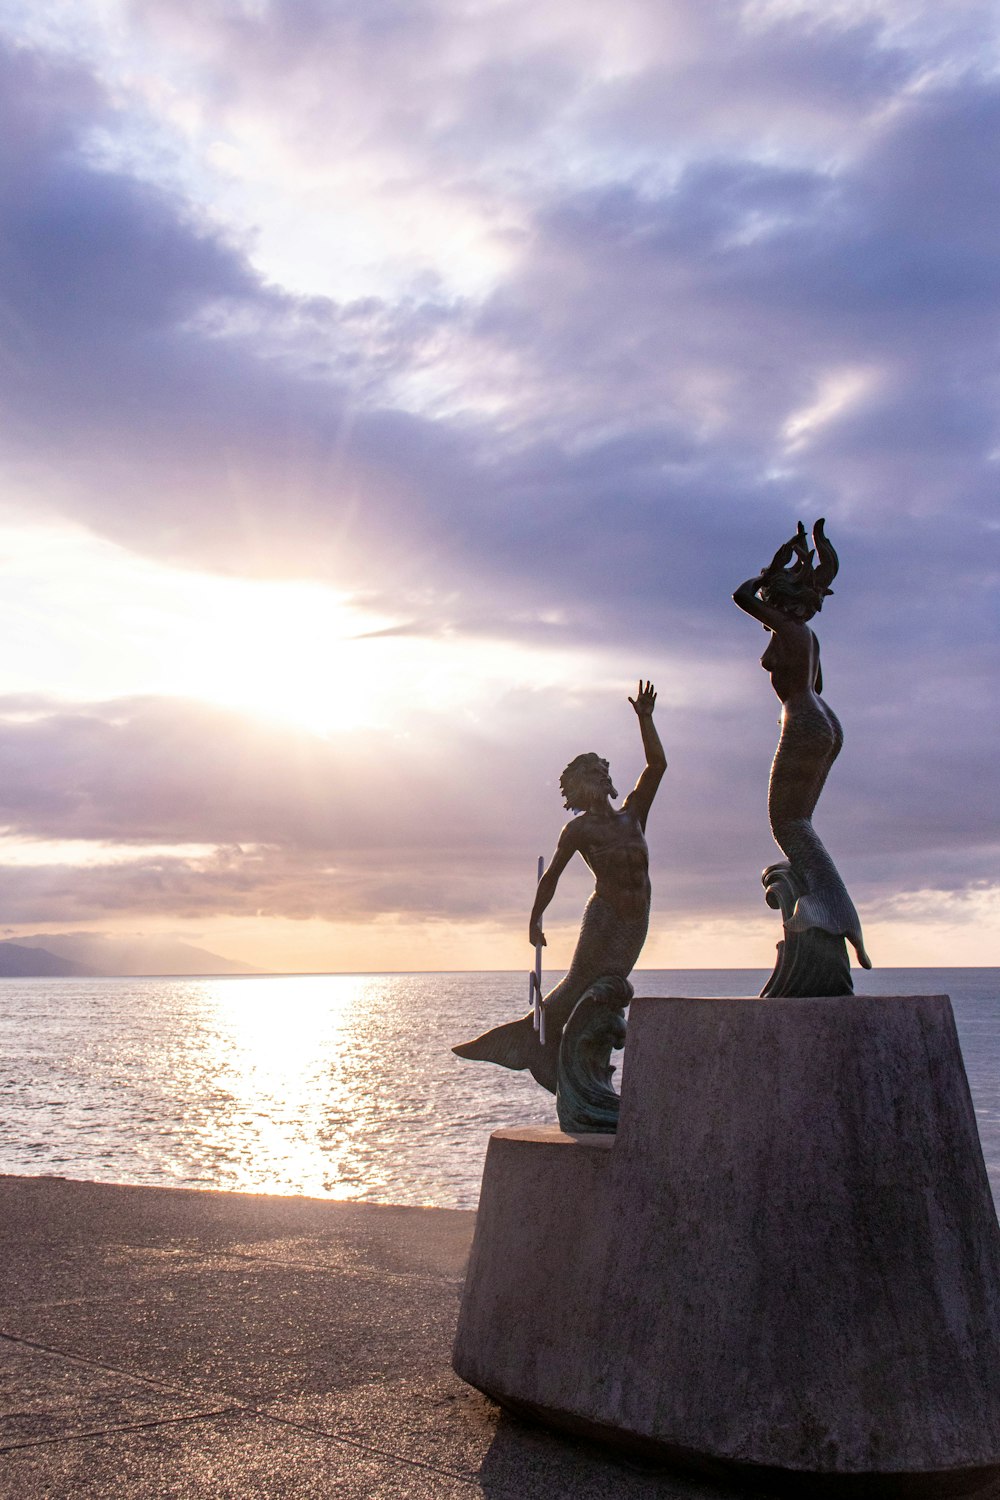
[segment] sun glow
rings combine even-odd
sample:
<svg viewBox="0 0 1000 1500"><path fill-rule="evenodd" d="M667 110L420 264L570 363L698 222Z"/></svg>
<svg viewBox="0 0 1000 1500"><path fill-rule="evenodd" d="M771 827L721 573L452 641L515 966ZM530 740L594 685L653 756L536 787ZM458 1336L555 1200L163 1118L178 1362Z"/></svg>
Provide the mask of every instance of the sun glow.
<svg viewBox="0 0 1000 1500"><path fill-rule="evenodd" d="M302 583L216 583L223 603L209 625L196 620L174 643L174 671L186 685L184 692L211 702L327 735L365 726L400 728L413 712L444 710L476 713L500 691L522 682L559 684L570 674L565 651L518 647L506 641L417 633L379 633L389 624L359 612L322 586Z"/></svg>
<svg viewBox="0 0 1000 1500"><path fill-rule="evenodd" d="M72 527L0 527L5 586L0 606L0 624L7 647L0 673L0 693L64 697L69 683L77 701L155 695L193 698L288 722L323 734L354 727L380 715L385 685L379 675L379 637L368 637L391 623L388 618L354 606L347 595L317 582L232 579L162 566Z"/></svg>
<svg viewBox="0 0 1000 1500"><path fill-rule="evenodd" d="M154 696L193 699L326 736L363 727L403 728L414 714L439 711L474 715L494 710L498 695L520 687L560 686L580 673L571 647L540 648L504 640L428 630L408 632L399 621L358 605L349 595L320 582L229 578L160 565L72 526L6 526L0 525L4 588L0 593L0 632L7 648L0 664L0 696L9 695L4 714L29 718L48 711L46 700L81 703ZM587 668L591 681L602 665L591 653ZM622 672L608 657L609 676L617 681Z"/></svg>
<svg viewBox="0 0 1000 1500"><path fill-rule="evenodd" d="M175 640L172 672L188 694L263 717L294 724L320 735L350 729L381 716L376 640L365 639L365 627L373 625L328 588L308 583L245 583L212 581L218 593L213 609L195 613Z"/></svg>

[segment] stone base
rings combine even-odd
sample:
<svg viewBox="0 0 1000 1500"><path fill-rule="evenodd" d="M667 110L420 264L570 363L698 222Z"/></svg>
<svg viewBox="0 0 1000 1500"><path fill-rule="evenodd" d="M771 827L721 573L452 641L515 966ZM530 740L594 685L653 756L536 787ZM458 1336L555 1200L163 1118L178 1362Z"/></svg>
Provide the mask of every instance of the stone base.
<svg viewBox="0 0 1000 1500"><path fill-rule="evenodd" d="M971 1494L1000 1476L1000 1238L948 998L855 996L832 999L636 999L631 1006L619 1134L570 1137L557 1130L499 1130L491 1139L453 1362L461 1377L512 1409L653 1458L818 1495L934 1496Z"/></svg>

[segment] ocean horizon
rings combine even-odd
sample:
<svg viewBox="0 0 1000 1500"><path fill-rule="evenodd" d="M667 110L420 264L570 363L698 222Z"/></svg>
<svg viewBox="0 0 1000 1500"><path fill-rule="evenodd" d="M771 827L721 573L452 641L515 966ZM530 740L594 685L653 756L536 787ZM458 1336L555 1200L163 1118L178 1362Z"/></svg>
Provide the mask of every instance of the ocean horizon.
<svg viewBox="0 0 1000 1500"><path fill-rule="evenodd" d="M474 1209L489 1134L504 1125L555 1123L555 1101L527 1075L455 1058L450 1046L527 1010L527 970L409 970L343 973L4 979L0 1031L0 1173L50 1175L109 1182L325 1197L340 1200ZM855 973L857 993L947 993L952 1000L994 1197L1000 1203L1000 967L912 967ZM637 969L632 978L637 995L756 995L767 969ZM546 989L562 976L555 969L545 975Z"/></svg>

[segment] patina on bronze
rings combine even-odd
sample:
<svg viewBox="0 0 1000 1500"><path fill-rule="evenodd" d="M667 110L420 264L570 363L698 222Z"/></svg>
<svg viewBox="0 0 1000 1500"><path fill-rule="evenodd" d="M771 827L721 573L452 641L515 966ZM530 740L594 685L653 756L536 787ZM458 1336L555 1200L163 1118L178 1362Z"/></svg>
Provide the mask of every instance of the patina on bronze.
<svg viewBox="0 0 1000 1500"><path fill-rule="evenodd" d="M564 1027L558 1055L556 1101L558 1122L562 1130L571 1134L595 1132L612 1133L617 1131L621 1099L611 1084L615 1067L610 1062L611 1051L623 1048L626 1036L624 1009L634 996L631 984L621 977L609 976L591 985L574 1008Z"/></svg>
<svg viewBox="0 0 1000 1500"><path fill-rule="evenodd" d="M762 623L771 636L761 662L782 705L781 732L769 780L768 811L773 838L788 859L765 868L762 877L767 903L781 912L784 930L774 971L761 993L765 996L831 996L854 993L845 939L851 942L864 969L872 966L864 947L858 914L832 860L812 825L812 816L829 771L843 744L843 732L836 716L823 699L819 642L807 623L821 608L840 565L820 518L813 528L814 553L801 521L795 535L779 549L767 569L741 585L732 596L739 607Z"/></svg>
<svg viewBox="0 0 1000 1500"><path fill-rule="evenodd" d="M549 1092L556 1093L559 1050L563 1029L577 1004L597 981L612 978L626 980L638 958L647 933L651 895L645 829L648 814L667 762L653 719L656 694L652 683L640 681L636 697L628 699L638 717L646 764L634 788L617 810L610 801L618 796L610 777L608 762L593 752L579 756L567 766L560 780L566 807L578 813L562 830L552 859L540 878L529 922L529 943L545 945L540 919L554 895L560 875L575 854L580 854L595 875L596 887L586 906L576 948L566 977L545 996L546 1044L540 1045L531 1014L493 1029L452 1049L461 1058L490 1061L515 1070L527 1069Z"/></svg>

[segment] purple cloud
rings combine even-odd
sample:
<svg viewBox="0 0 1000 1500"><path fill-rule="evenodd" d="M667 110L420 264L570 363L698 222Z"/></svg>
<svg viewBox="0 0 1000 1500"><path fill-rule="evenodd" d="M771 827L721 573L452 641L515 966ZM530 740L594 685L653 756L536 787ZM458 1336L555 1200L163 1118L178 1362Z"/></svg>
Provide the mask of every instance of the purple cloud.
<svg viewBox="0 0 1000 1500"><path fill-rule="evenodd" d="M489 916L519 923L537 849L549 852L565 815L556 784L562 765L582 748L597 748L611 757L620 789L626 789L642 764L623 697L604 727L586 726L595 711L549 693L503 706L505 734L463 727L447 716L426 716L373 753L370 737L361 734L327 741L194 703L153 699L89 705L73 713L33 699L0 703L0 820L11 834L46 840L77 839L135 849L81 866L62 863L0 866L0 907L9 923L91 920L113 912L168 913L181 917L251 914L365 920L390 913L403 917ZM904 892L930 883L959 893L977 888L995 867L996 841L990 816L989 768L977 736L928 756L909 723L877 706L853 731L824 799L819 823L873 900L894 880ZM764 813L764 792L774 738L769 686L762 673L756 702L684 716L661 712L671 766L651 824L656 904L662 923L712 908L732 916L760 915L757 870L773 856ZM559 733L530 734L542 708ZM576 912L570 895L562 919Z"/></svg>
<svg viewBox="0 0 1000 1500"><path fill-rule="evenodd" d="M987 13L885 15L857 25L805 13L776 25L742 23L723 6L622 6L618 67L585 17L521 30L508 6L481 24L460 4L270 5L256 17L222 6L202 15L162 0L137 21L174 45L197 41L207 119L223 123L260 94L306 162L354 143L419 190L482 212L516 247L483 294L455 293L444 276L344 301L290 294L254 270L249 241L125 166L96 165L92 131L123 135L132 117L89 73L16 50L0 57L0 307L4 326L2 459L49 507L147 554L230 572L322 577L390 609L404 629L630 648L654 676L658 651L694 674L722 661L745 661L747 691L726 713L698 705L672 732L687 805L675 807L659 878L671 901L744 910L732 869L771 857L761 800L773 733L772 701L753 661L759 641L728 597L798 520L826 514L845 566L821 626L831 699L848 725L848 743L821 810L873 894L899 880L903 861L960 891L986 878L994 844L987 789L996 755L996 473L997 137L1000 87L974 60ZM492 899L468 872L509 855L509 807L559 769L524 746L522 710L502 704L494 742L473 743L433 725L452 748L436 762L428 743L397 778L353 748L269 734L195 706L148 702L59 713L2 728L3 818L32 836L264 847L223 870L179 860L136 869L136 901L262 903L284 911L322 899L411 912ZM330 853L347 851L356 896L308 895ZM117 866L92 884L127 901ZM485 772L496 804L484 807L468 765ZM550 818L540 799L522 805L529 830Z"/></svg>

